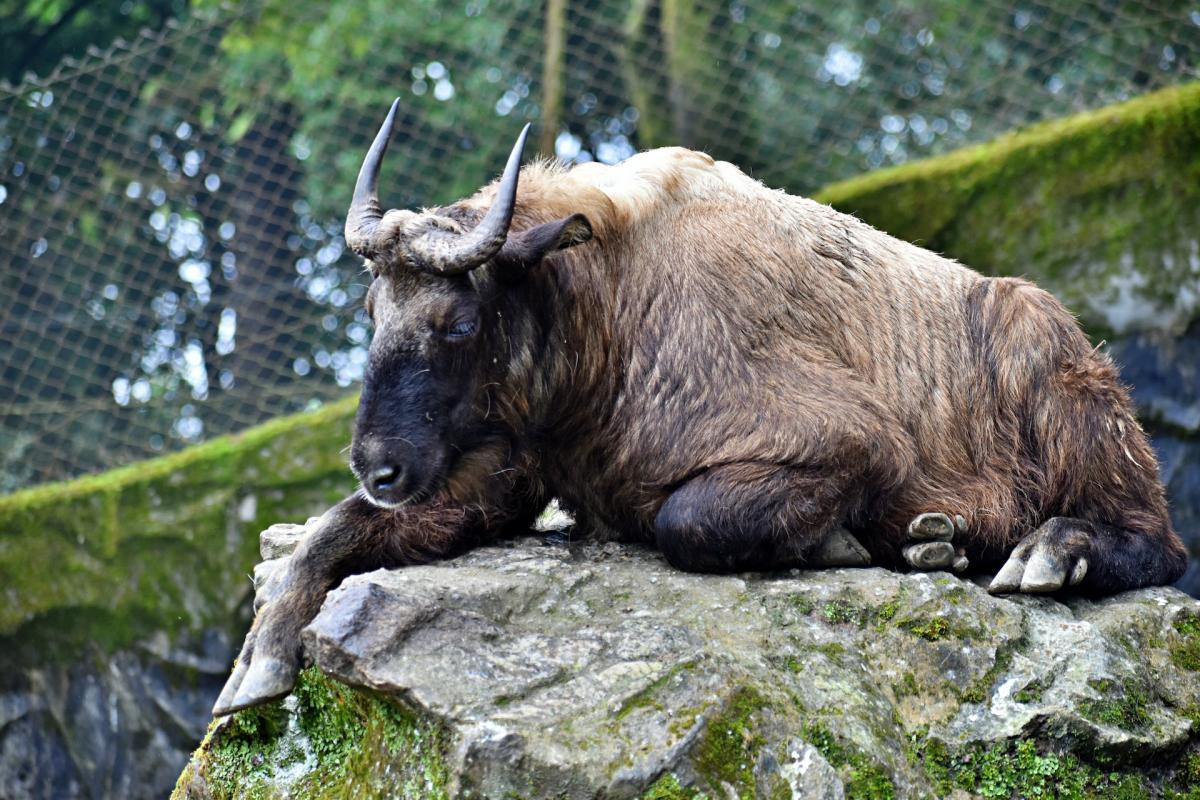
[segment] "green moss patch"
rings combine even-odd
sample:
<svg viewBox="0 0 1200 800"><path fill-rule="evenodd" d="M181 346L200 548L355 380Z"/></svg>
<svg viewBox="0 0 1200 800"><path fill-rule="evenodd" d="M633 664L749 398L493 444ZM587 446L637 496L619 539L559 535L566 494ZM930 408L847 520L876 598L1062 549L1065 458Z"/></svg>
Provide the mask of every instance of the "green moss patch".
<svg viewBox="0 0 1200 800"><path fill-rule="evenodd" d="M1176 633L1169 644L1169 650L1172 662L1181 668L1192 671L1200 671L1200 616L1189 614L1183 614L1172 623Z"/></svg>
<svg viewBox="0 0 1200 800"><path fill-rule="evenodd" d="M831 625L846 625L861 628L872 626L877 630L882 630L897 614L900 608L900 600L891 600L876 607L861 604L856 596L834 599L823 603L819 606L803 598L793 600L792 605L801 613L807 615L816 613L817 618Z"/></svg>
<svg viewBox="0 0 1200 800"><path fill-rule="evenodd" d="M1083 715L1094 721L1113 727L1134 731L1144 730L1152 721L1148 708L1152 698L1147 687L1135 681L1117 682L1108 679L1089 681L1089 686L1101 695L1098 699L1086 701L1079 706Z"/></svg>
<svg viewBox="0 0 1200 800"><path fill-rule="evenodd" d="M695 662L685 662L671 667L667 672L648 686L635 694L621 704L614 717L618 721L622 720L640 708L654 708L662 711L664 707L658 696L662 689L672 680L685 671L695 668Z"/></svg>
<svg viewBox="0 0 1200 800"><path fill-rule="evenodd" d="M675 775L667 774L658 780L641 796L640 800L706 800L707 796L700 792L682 786Z"/></svg>
<svg viewBox="0 0 1200 800"><path fill-rule="evenodd" d="M853 624L861 627L866 623L870 610L839 601L834 601L825 604L822 608L822 617L831 624Z"/></svg>
<svg viewBox="0 0 1200 800"><path fill-rule="evenodd" d="M907 619L901 622L898 627L917 637L930 641L936 641L947 637L951 629L949 622L944 617L934 617L930 618L919 618Z"/></svg>
<svg viewBox="0 0 1200 800"><path fill-rule="evenodd" d="M1195 750L1184 755L1171 781L1164 789L1164 799L1169 800L1200 800L1200 750Z"/></svg>
<svg viewBox="0 0 1200 800"><path fill-rule="evenodd" d="M939 740L926 738L919 734L914 736L909 749L910 762L922 768L940 796L947 796L956 789L993 800L1100 800L1107 797L1116 800L1147 800L1154 795L1150 783L1138 774L1100 769L1081 761L1072 753L1059 753L1032 740L999 743L988 746L972 745L955 751Z"/></svg>
<svg viewBox="0 0 1200 800"><path fill-rule="evenodd" d="M201 796L197 775L203 776L204 789L213 800L288 798L295 800L414 798L437 800L448 797L445 756L448 745L444 729L375 694L347 687L312 668L301 674L292 699L236 713L223 725L214 725L177 785L172 800Z"/></svg>
<svg viewBox="0 0 1200 800"><path fill-rule="evenodd" d="M1042 680L1033 680L1017 691L1013 695L1014 701L1020 703L1032 703L1040 701L1045 691L1048 687Z"/></svg>
<svg viewBox="0 0 1200 800"><path fill-rule="evenodd" d="M877 617L882 623L890 622L896 615L900 607L899 601L895 600L882 604L878 609Z"/></svg>
<svg viewBox="0 0 1200 800"><path fill-rule="evenodd" d="M68 482L41 486L0 498L0 579L4 602L0 604L0 648L19 654L22 642L40 641L49 644L37 662L77 656L80 641L93 642L107 652L129 644L151 631L192 632L230 624L233 610L250 593L248 575L257 558L257 533L273 522L299 519L320 511L348 493L354 484L340 452L349 438L356 399L349 398L316 411L282 418L234 436L221 437L175 454Z"/></svg>
<svg viewBox="0 0 1200 800"><path fill-rule="evenodd" d="M802 738L818 750L830 765L839 770L843 780L846 800L894 800L895 788L885 769L852 745L834 734L821 723L809 723L802 728Z"/></svg>
<svg viewBox="0 0 1200 800"><path fill-rule="evenodd" d="M897 699L908 696L915 696L920 694L921 690L917 683L915 676L912 672L905 672L903 676L899 682L893 685L893 692Z"/></svg>
<svg viewBox="0 0 1200 800"><path fill-rule="evenodd" d="M762 695L752 688L745 687L736 691L726 704L723 711L708 722L692 757L693 764L698 774L707 781L711 790L719 796L724 796L723 783L731 786L744 798L752 798L755 790L753 770L756 759L764 741L753 723L752 717L768 704Z"/></svg>

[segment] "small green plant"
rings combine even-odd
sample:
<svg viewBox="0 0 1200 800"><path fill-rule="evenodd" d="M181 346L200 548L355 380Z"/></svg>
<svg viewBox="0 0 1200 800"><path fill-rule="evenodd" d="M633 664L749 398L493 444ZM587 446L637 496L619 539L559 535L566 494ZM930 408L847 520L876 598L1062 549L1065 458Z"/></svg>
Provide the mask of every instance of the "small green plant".
<svg viewBox="0 0 1200 800"><path fill-rule="evenodd" d="M842 740L820 723L809 723L802 728L802 737L821 753L824 758L842 774L846 800L894 800L895 788L886 771L858 749Z"/></svg>
<svg viewBox="0 0 1200 800"><path fill-rule="evenodd" d="M946 637L950 632L951 625L944 617L934 617L928 619L916 618L904 620L899 627L915 636L928 641L937 641Z"/></svg>
<svg viewBox="0 0 1200 800"><path fill-rule="evenodd" d="M707 796L695 790L683 787L674 774L667 774L660 778L643 794L639 800L707 800Z"/></svg>
<svg viewBox="0 0 1200 800"><path fill-rule="evenodd" d="M1042 697L1047 687L1040 679L1035 679L1013 694L1013 699L1019 703L1030 703L1039 701Z"/></svg>
<svg viewBox="0 0 1200 800"><path fill-rule="evenodd" d="M764 741L752 723L751 717L766 705L765 699L755 689L743 687L733 694L722 713L709 722L694 754L693 761L697 772L705 778L715 792L722 792L722 784L733 785L741 797L752 798L755 788L753 766Z"/></svg>
<svg viewBox="0 0 1200 800"><path fill-rule="evenodd" d="M1200 671L1200 616L1192 614L1182 614L1174 621L1173 626L1177 634L1170 643L1169 649L1173 663L1181 668L1192 671Z"/></svg>
<svg viewBox="0 0 1200 800"><path fill-rule="evenodd" d="M1081 712L1088 718L1103 724L1128 730L1143 730L1153 721L1147 709L1151 699L1145 687L1133 681L1120 683L1105 679L1089 681L1089 686L1099 693L1102 697L1081 703Z"/></svg>

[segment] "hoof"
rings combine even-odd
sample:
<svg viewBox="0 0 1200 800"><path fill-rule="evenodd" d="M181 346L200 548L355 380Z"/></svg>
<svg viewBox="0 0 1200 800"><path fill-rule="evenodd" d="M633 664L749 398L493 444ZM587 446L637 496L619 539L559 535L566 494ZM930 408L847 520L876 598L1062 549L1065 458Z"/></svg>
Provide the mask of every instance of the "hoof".
<svg viewBox="0 0 1200 800"><path fill-rule="evenodd" d="M1009 558L988 586L988 592L992 594L1001 594L1015 592L1020 589L1022 577L1025 569L1025 563L1023 559L1014 556Z"/></svg>
<svg viewBox="0 0 1200 800"><path fill-rule="evenodd" d="M233 669L212 709L213 717L223 716L231 713L233 701L248 669L248 663L239 658Z"/></svg>
<svg viewBox="0 0 1200 800"><path fill-rule="evenodd" d="M952 568L958 558L954 547L949 541L927 541L907 546L903 548L902 554L907 563L915 569L926 571Z"/></svg>
<svg viewBox="0 0 1200 800"><path fill-rule="evenodd" d="M1020 588L1023 593L1042 593L1051 592L1061 588L1066 577L1066 569L1058 560L1039 550L1035 550L1025 568L1024 573L1021 579Z"/></svg>
<svg viewBox="0 0 1200 800"><path fill-rule="evenodd" d="M848 531L840 527L834 529L808 558L808 564L812 566L827 567L851 567L868 566L870 562L870 555L857 539Z"/></svg>
<svg viewBox="0 0 1200 800"><path fill-rule="evenodd" d="M969 562L962 548L955 547L952 542L956 534L966 531L966 519L961 515L952 516L943 513L927 512L916 516L909 524L907 529L908 543L902 548L901 553L905 561L911 568L921 571L950 570L961 573L967 570Z"/></svg>
<svg viewBox="0 0 1200 800"><path fill-rule="evenodd" d="M1052 518L1020 542L987 589L994 594L1016 592L1031 594L1044 594L1080 584L1088 574L1088 538L1069 520Z"/></svg>
<svg viewBox="0 0 1200 800"><path fill-rule="evenodd" d="M910 539L921 541L937 541L948 542L952 540L956 531L956 524L948 515L940 513L923 513L914 518L908 526L908 535ZM960 515L957 519L963 519Z"/></svg>
<svg viewBox="0 0 1200 800"><path fill-rule="evenodd" d="M222 713L230 713L272 701L288 694L294 688L297 671L296 665L286 663L278 659L265 657L254 657L239 687L233 700Z"/></svg>

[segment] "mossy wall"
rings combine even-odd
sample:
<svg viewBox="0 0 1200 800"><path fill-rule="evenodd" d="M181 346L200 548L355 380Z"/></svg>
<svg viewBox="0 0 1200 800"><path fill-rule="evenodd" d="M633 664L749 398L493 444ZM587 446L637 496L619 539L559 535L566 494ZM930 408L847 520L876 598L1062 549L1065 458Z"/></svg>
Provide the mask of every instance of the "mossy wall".
<svg viewBox="0 0 1200 800"><path fill-rule="evenodd" d="M1028 276L1066 301L1093 335L1104 336L1142 330L1183 331L1197 317L1200 301L1200 91L1199 83L1168 89L1121 104L1037 126L938 158L880 171L826 187L815 197L898 237L952 257L987 274Z"/></svg>
<svg viewBox="0 0 1200 800"><path fill-rule="evenodd" d="M277 521L301 521L351 492L354 484L341 452L349 441L356 398L348 398L318 410L284 418L171 455L73 481L42 486L0 498L0 644L3 663L11 667L77 657L84 644L113 652L158 631L172 637L230 625L235 610L251 593L249 574L257 559L257 532Z"/></svg>

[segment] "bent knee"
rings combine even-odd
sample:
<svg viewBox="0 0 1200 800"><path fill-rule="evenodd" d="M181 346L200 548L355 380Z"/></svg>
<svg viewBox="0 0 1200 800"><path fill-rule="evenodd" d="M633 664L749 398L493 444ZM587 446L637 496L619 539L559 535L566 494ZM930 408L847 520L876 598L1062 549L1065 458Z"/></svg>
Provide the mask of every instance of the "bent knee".
<svg viewBox="0 0 1200 800"><path fill-rule="evenodd" d="M678 492L664 504L656 517L655 528L656 545L673 567L689 572L726 573L753 570L765 570L794 565L803 560L789 537L781 538L771 534L768 526L759 525L752 519L716 518L709 506L689 499L687 492Z"/></svg>
<svg viewBox="0 0 1200 800"><path fill-rule="evenodd" d="M681 570L699 572L727 572L719 553L719 544L701 510L683 494L677 493L664 503L657 514L654 527L656 544L671 565Z"/></svg>

